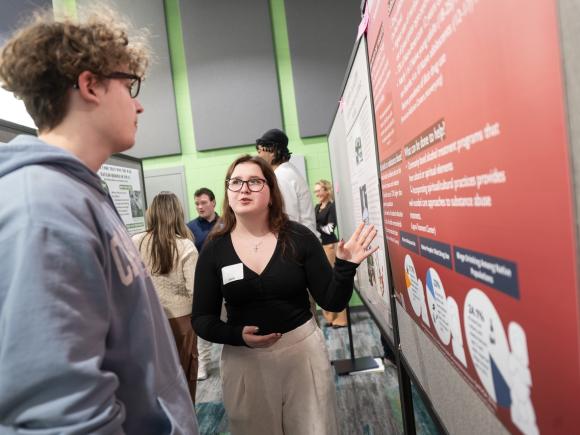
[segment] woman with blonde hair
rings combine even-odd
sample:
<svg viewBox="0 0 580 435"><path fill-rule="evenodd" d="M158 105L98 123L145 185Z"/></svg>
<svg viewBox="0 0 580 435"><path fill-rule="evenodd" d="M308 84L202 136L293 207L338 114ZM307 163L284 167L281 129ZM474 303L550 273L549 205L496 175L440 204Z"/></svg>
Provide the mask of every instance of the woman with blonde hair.
<svg viewBox="0 0 580 435"><path fill-rule="evenodd" d="M192 402L195 403L195 399L198 363L197 344L197 337L192 328L191 322L194 276L198 253L193 242L192 234L185 225L183 209L176 195L170 192L162 192L155 196L146 214L147 231L133 236L133 242L138 249L145 264L149 271L161 304L167 317L175 339L178 355L188 383Z"/></svg>
<svg viewBox="0 0 580 435"><path fill-rule="evenodd" d="M241 156L227 170L221 226L210 234L199 259L196 271L192 322L197 333L206 340L224 344L221 360L221 372L224 403L228 417L230 431L233 435L254 434L288 435L309 434L327 435L339 433L336 416L336 399L334 378L322 332L317 326L310 311L308 290L321 307L334 311L344 309L352 294L354 274L359 263L375 251L369 246L376 235L376 229L361 224L349 241L338 243L336 266L332 269L315 234L303 225L290 221L283 211L283 201L274 172L268 163L259 157ZM219 319L224 298L227 312L227 323Z"/></svg>
<svg viewBox="0 0 580 435"><path fill-rule="evenodd" d="M323 248L330 264L334 266L336 255L336 250L338 239L335 233L337 222L335 205L333 201L333 191L332 184L327 180L321 179L315 183L314 192L319 202L315 207L316 223L316 227L321 237ZM346 310L343 310L339 313L323 310L323 315L327 325L334 328L338 328L347 326L347 321Z"/></svg>

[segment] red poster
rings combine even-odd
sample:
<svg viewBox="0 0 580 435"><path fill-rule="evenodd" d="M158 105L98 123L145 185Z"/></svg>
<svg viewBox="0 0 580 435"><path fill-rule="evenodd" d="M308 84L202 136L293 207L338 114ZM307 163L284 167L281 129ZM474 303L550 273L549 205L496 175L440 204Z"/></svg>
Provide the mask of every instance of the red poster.
<svg viewBox="0 0 580 435"><path fill-rule="evenodd" d="M398 301L511 432L529 434L578 434L580 423L578 404L580 396L579 326L574 223L556 1L512 2L501 0L369 0L368 52L370 61L384 205L384 226Z"/></svg>

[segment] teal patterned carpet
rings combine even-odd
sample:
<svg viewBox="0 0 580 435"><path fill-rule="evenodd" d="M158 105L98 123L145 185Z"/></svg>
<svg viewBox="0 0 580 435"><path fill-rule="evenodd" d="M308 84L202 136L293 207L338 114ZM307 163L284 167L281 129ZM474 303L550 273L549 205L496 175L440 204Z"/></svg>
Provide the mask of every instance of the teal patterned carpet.
<svg viewBox="0 0 580 435"><path fill-rule="evenodd" d="M399 396L397 368L387 360L383 372L353 374L349 376L334 377L336 382L340 424L342 435L386 435L403 433L401 408ZM196 411L201 435L229 434L226 414L221 399L221 386L219 378L219 355L222 347L214 345L212 351L212 363L209 370L210 376L207 380L198 382L198 388L196 400ZM354 343L356 356L382 356L379 331L366 311L352 313ZM348 336L346 328L336 329L324 327L323 329L331 359L348 358ZM417 433L421 435L439 435L417 391L413 388L413 398Z"/></svg>

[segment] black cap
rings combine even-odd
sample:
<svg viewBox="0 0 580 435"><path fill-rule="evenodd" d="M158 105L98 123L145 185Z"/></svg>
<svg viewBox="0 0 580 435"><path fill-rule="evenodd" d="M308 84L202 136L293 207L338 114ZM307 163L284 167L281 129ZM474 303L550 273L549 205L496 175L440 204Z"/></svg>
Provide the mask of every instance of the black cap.
<svg viewBox="0 0 580 435"><path fill-rule="evenodd" d="M270 129L264 133L260 138L256 139L256 143L259 144L279 146L285 148L288 146L288 138L284 132L278 129Z"/></svg>

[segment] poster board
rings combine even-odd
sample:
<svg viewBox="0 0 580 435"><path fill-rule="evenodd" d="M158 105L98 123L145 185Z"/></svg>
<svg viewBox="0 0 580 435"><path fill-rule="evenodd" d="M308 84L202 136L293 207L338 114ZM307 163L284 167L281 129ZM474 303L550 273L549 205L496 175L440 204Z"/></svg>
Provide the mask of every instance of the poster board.
<svg viewBox="0 0 580 435"><path fill-rule="evenodd" d="M121 154L117 154L110 157L101 167L97 173L106 184L115 206L130 235L133 235L145 231L146 227L145 222L146 203L145 186L141 160Z"/></svg>
<svg viewBox="0 0 580 435"><path fill-rule="evenodd" d="M580 393L578 290L574 220L556 1L527 3L525 7L501 0L442 2L369 1L368 36L383 195L394 199L385 203L384 218L400 318L408 315L412 331L400 321L402 353L411 352L424 336L447 361L448 371L453 369L508 432L530 434L574 433L580 422L576 407ZM455 421L466 420L464 408L444 406L445 386L439 385L430 398L450 429ZM428 385L428 371L418 360L413 368ZM480 429L474 419L470 430ZM445 378L444 369L435 374ZM387 219L397 212L399 219ZM426 351L423 360L432 359Z"/></svg>
<svg viewBox="0 0 580 435"><path fill-rule="evenodd" d="M337 114L342 123L341 133L345 136L340 140L344 147L336 152L345 157L348 176L341 184L346 196L350 190L350 208L353 216L349 216L352 232L361 220L370 225L374 225L377 230L377 235L372 247L378 247L377 251L367 258L357 269L357 290L390 340L394 342L389 289L387 255L384 241L382 217L382 203L378 171L373 109L365 38L361 38L355 48L346 78ZM330 130L329 139L340 132L338 128L334 131ZM337 203L337 209L344 209L343 203ZM342 235L349 236L350 232ZM333 168L333 174L337 172Z"/></svg>
<svg viewBox="0 0 580 435"><path fill-rule="evenodd" d="M337 109L328 135L329 154L332 176L334 199L336 207L338 230L340 237L353 233L356 227L355 217L353 211L353 205L348 156L344 151L347 147L346 134L344 125L343 112Z"/></svg>

